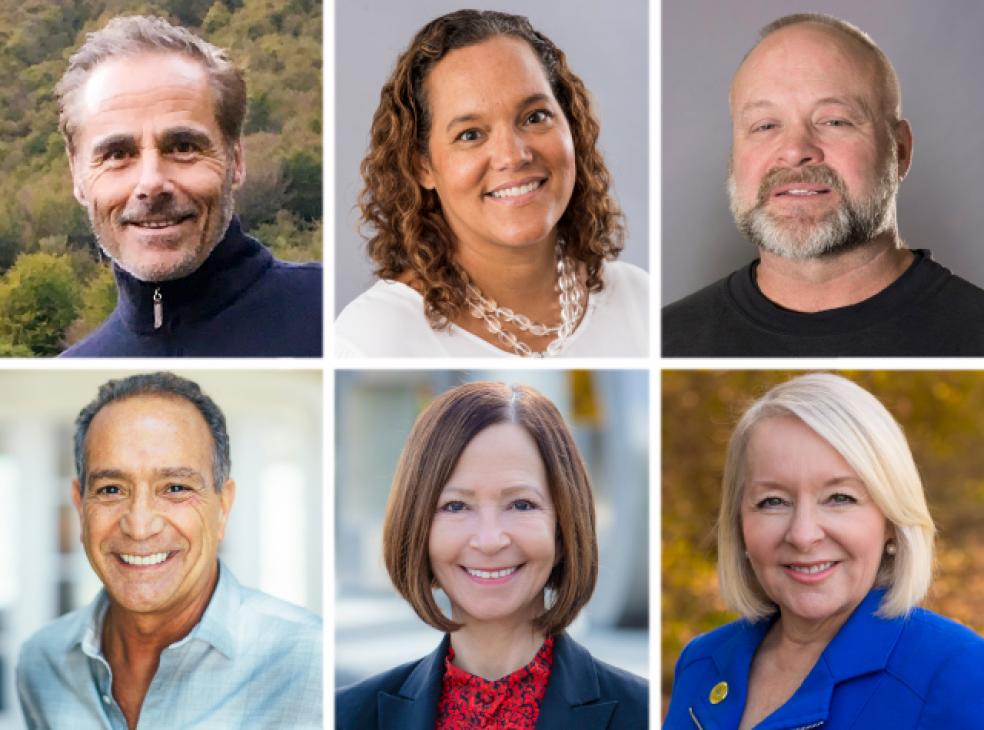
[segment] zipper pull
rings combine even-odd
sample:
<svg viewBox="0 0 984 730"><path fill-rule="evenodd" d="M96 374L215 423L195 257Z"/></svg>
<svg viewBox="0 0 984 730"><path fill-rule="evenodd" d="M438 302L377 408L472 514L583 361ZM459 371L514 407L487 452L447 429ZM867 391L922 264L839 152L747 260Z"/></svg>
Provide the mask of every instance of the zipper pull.
<svg viewBox="0 0 984 730"><path fill-rule="evenodd" d="M153 306L154 328L155 330L161 328L163 324L164 310L161 291L159 287L154 289L153 298Z"/></svg>

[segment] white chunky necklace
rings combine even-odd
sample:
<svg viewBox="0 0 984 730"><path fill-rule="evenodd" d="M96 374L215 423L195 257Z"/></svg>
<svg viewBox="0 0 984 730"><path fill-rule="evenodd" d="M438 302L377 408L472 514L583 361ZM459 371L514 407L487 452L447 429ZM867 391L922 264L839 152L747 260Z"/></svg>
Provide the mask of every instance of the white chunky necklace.
<svg viewBox="0 0 984 730"><path fill-rule="evenodd" d="M517 354L524 357L541 357L554 356L561 350L580 320L584 304L584 292L577 279L576 266L570 258L562 253L562 245L557 245L557 287L561 312L560 324L548 325L533 321L527 316L497 304L494 300L487 298L470 280L466 273L466 304L472 316L483 321L488 331ZM556 335L543 352L536 352L519 340L515 334L507 330L504 323L512 324L518 329L538 337Z"/></svg>

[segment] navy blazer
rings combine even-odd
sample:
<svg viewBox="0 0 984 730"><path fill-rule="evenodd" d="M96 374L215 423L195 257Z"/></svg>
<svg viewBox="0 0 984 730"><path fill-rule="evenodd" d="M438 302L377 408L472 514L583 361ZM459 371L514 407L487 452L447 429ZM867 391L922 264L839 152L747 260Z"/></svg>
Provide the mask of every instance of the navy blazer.
<svg viewBox="0 0 984 730"><path fill-rule="evenodd" d="M551 671L536 725L536 730L636 730L648 727L648 681L594 659L585 648L562 633L555 638ZM337 691L335 707L336 728L340 730L433 730L435 722L449 640L446 635L438 648L427 657L398 667Z"/></svg>
<svg viewBox="0 0 984 730"><path fill-rule="evenodd" d="M930 730L984 728L984 640L968 628L929 611L917 608L904 618L884 619L874 615L885 592L879 588L870 592L835 635L793 697L756 726L756 730L802 730L809 728L872 730ZM671 730L732 730L738 727L745 703L752 657L773 622L766 620L753 623L743 620L723 626L688 643L677 663L669 712L664 727ZM710 701L711 689L722 682L727 682L727 695L715 704Z"/></svg>

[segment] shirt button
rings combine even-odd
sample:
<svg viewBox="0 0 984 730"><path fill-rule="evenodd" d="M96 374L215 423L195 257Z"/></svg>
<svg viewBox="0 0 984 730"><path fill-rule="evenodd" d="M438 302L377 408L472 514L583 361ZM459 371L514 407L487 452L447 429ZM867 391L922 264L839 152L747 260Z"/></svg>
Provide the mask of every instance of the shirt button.
<svg viewBox="0 0 984 730"><path fill-rule="evenodd" d="M109 695L105 693L102 697L103 702L108 705L112 703L112 701Z"/></svg>

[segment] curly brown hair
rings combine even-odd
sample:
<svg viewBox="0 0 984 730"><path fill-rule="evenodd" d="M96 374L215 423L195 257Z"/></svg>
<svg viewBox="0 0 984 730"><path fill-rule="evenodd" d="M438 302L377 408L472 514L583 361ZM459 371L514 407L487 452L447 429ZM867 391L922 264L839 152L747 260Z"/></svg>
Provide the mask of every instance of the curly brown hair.
<svg viewBox="0 0 984 730"><path fill-rule="evenodd" d="M427 155L431 121L424 83L430 70L450 51L476 44L496 35L511 35L526 41L539 59L556 98L569 124L575 150L576 172L572 196L556 228L568 255L584 267L588 290L595 293L603 288L602 261L614 259L623 248L624 233L621 210L610 193L610 174L597 147L600 128L583 82L569 69L564 53L522 16L492 11L462 10L444 15L424 25L398 60L393 72L383 87L371 127L369 149L360 167L365 186L358 199L363 226L373 231L366 244L377 278L394 279L409 272L423 287L425 313L433 328L445 328L465 305L465 275L453 260L456 240L443 213L437 192L422 188L416 176L418 155Z"/></svg>

